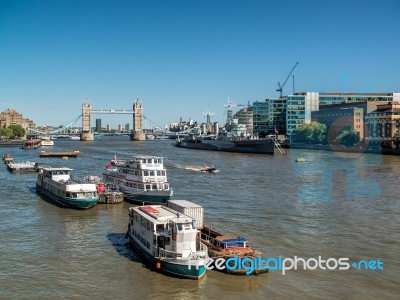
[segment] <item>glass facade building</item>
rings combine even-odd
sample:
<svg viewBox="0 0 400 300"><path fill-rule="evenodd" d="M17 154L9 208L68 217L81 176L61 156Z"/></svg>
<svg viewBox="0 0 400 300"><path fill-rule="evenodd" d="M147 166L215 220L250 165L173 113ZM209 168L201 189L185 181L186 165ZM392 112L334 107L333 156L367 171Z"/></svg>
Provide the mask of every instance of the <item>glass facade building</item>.
<svg viewBox="0 0 400 300"><path fill-rule="evenodd" d="M275 99L267 99L262 102L257 101L253 102L253 115L254 133L259 134L263 132L268 135L269 134L279 134L286 135L286 97Z"/></svg>
<svg viewBox="0 0 400 300"><path fill-rule="evenodd" d="M101 119L96 119L96 130L95 128L96 132L100 132L101 130Z"/></svg>

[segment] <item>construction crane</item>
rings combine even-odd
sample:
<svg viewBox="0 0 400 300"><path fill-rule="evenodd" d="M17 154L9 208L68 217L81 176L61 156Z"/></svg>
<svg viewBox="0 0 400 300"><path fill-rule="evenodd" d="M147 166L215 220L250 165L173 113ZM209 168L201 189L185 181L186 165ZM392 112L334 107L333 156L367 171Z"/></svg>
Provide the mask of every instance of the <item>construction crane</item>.
<svg viewBox="0 0 400 300"><path fill-rule="evenodd" d="M280 92L280 97L282 97L283 92L283 88L288 80L290 76L293 72L296 67L299 63L300 62L296 62L289 74L285 80L281 86L280 82L278 82L278 84L279 88L275 91Z"/></svg>
<svg viewBox="0 0 400 300"><path fill-rule="evenodd" d="M215 114L213 113L211 113L208 109L206 113L203 113L203 115L205 115L207 119L207 124L210 124L211 122L211 116Z"/></svg>
<svg viewBox="0 0 400 300"><path fill-rule="evenodd" d="M223 106L225 106L225 110L224 114L226 113L227 115L226 124L230 124L230 123L232 119L233 111L233 107L237 106L231 102L229 97L228 96L228 101L226 105Z"/></svg>

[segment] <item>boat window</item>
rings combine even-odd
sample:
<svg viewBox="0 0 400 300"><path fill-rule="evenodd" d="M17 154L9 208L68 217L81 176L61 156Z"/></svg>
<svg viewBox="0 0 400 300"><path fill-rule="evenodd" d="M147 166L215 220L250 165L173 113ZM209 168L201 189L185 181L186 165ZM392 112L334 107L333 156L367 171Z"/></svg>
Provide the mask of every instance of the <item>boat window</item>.
<svg viewBox="0 0 400 300"><path fill-rule="evenodd" d="M151 164L152 163L152 159L147 159L147 163Z"/></svg>
<svg viewBox="0 0 400 300"><path fill-rule="evenodd" d="M66 195L66 197L70 197L70 192L67 192Z"/></svg>
<svg viewBox="0 0 400 300"><path fill-rule="evenodd" d="M165 245L170 245L170 237L166 237L165 240Z"/></svg>
<svg viewBox="0 0 400 300"><path fill-rule="evenodd" d="M169 189L169 185L167 184L165 184L164 187L164 189L168 190Z"/></svg>
<svg viewBox="0 0 400 300"><path fill-rule="evenodd" d="M141 226L144 227L145 227L146 223L146 219L142 216L141 217Z"/></svg>
<svg viewBox="0 0 400 300"><path fill-rule="evenodd" d="M150 171L149 174L150 176L154 176L154 171Z"/></svg>
<svg viewBox="0 0 400 300"><path fill-rule="evenodd" d="M179 223L177 225L176 223L177 229L178 231L182 231L182 225L183 224Z"/></svg>
<svg viewBox="0 0 400 300"><path fill-rule="evenodd" d="M151 225L150 221L148 220L146 220L146 228L149 232L150 231Z"/></svg>
<svg viewBox="0 0 400 300"><path fill-rule="evenodd" d="M164 232L164 224L157 224L156 227L156 233L160 233Z"/></svg>
<svg viewBox="0 0 400 300"><path fill-rule="evenodd" d="M139 171L135 171L135 175L138 176L139 176Z"/></svg>
<svg viewBox="0 0 400 300"><path fill-rule="evenodd" d="M146 159L142 159L142 163L146 163Z"/></svg>
<svg viewBox="0 0 400 300"><path fill-rule="evenodd" d="M148 176L148 171L144 171L144 176Z"/></svg>
<svg viewBox="0 0 400 300"><path fill-rule="evenodd" d="M139 189L143 189L143 184L140 184L138 185Z"/></svg>
<svg viewBox="0 0 400 300"><path fill-rule="evenodd" d="M155 185L152 185L152 189L155 190L157 190L157 185L153 184Z"/></svg>
<svg viewBox="0 0 400 300"><path fill-rule="evenodd" d="M146 190L150 190L151 189L151 185L146 185Z"/></svg>
<svg viewBox="0 0 400 300"><path fill-rule="evenodd" d="M133 188L137 188L137 184L135 183L133 183Z"/></svg>

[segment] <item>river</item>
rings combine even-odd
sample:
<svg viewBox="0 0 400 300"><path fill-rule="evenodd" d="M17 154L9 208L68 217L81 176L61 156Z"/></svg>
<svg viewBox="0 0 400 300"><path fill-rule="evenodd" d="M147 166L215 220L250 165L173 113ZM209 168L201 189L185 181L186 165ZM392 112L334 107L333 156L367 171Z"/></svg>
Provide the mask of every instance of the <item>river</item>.
<svg viewBox="0 0 400 300"><path fill-rule="evenodd" d="M66 160L58 158L39 158L39 152L45 149L25 150L15 148L2 148L3 153L10 152L16 161L41 161L53 166L71 167L76 175L99 175L114 155L121 159L137 154L163 156L175 199L184 199L205 206L205 223L239 233L249 239L253 247L263 253L263 257L303 258L307 260L311 258L333 259L348 258L350 263L373 260L383 262L379 266L372 264L367 271L363 265L343 270L304 269L301 263L296 270L287 270L285 275L278 269L259 276L235 276L209 270L204 278L198 281L169 277L147 268L142 257L125 239L127 228L129 203L96 206L88 210L75 210L60 208L43 200L35 191L36 174L10 174L6 167L0 168L1 187L0 192L0 299L11 299L250 299L397 299L400 294L400 265L398 257L400 248L400 202L399 198L400 156L384 156L372 154L352 154L305 150L287 150L287 155L252 155L174 148L171 140L152 140L133 142L126 137L98 137L92 142L56 140L53 150L80 150L80 156ZM197 171L202 164L214 164L221 172L214 174ZM296 163L298 157L304 158L306 162Z"/></svg>

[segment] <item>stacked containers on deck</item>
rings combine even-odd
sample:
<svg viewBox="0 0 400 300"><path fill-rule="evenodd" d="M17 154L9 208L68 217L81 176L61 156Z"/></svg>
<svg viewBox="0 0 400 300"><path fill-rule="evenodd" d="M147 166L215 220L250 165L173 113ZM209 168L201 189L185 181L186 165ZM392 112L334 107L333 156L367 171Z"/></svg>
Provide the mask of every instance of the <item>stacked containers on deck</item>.
<svg viewBox="0 0 400 300"><path fill-rule="evenodd" d="M201 206L197 204L190 202L186 200L169 200L167 203L167 207L168 207L187 216L192 218L194 221L194 228L198 229L202 229L203 227L204 212L204 208Z"/></svg>

